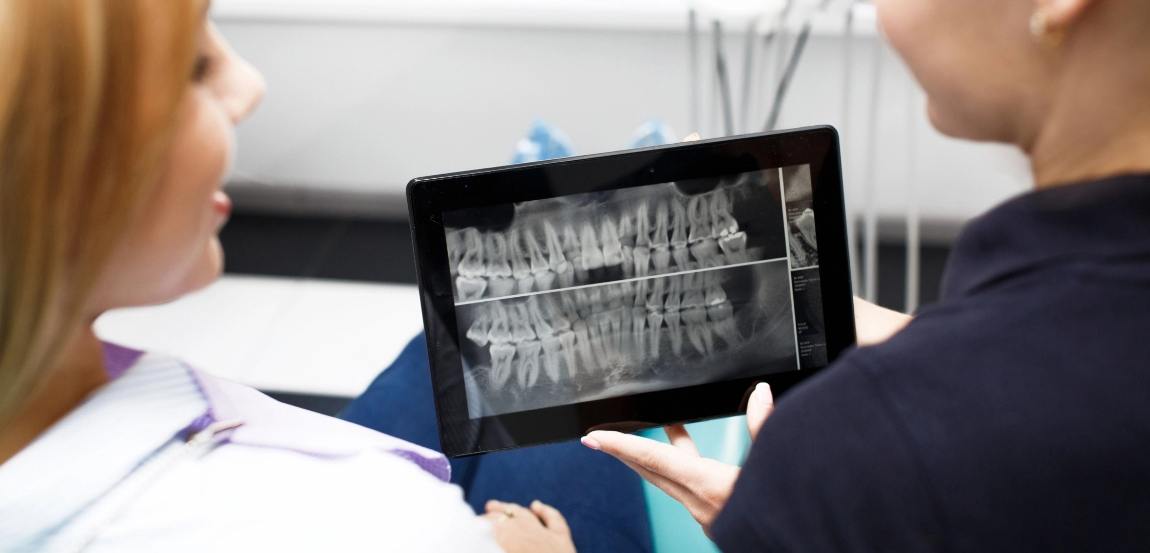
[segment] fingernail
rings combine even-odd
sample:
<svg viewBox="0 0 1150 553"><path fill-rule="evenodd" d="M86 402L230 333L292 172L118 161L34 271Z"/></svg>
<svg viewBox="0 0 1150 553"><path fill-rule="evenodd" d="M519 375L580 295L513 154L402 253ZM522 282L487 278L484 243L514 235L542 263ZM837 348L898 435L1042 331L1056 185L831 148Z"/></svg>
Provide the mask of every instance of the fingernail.
<svg viewBox="0 0 1150 553"><path fill-rule="evenodd" d="M580 441L585 446L591 449L598 451L602 448L599 442L590 436L583 436Z"/></svg>
<svg viewBox="0 0 1150 553"><path fill-rule="evenodd" d="M769 404L773 404L773 397L769 385L764 382L759 382L756 386L753 394L757 396L760 401L763 401Z"/></svg>
<svg viewBox="0 0 1150 553"><path fill-rule="evenodd" d="M540 508L544 506L542 502L538 500L534 500L533 502L532 500L531 507L534 508Z"/></svg>

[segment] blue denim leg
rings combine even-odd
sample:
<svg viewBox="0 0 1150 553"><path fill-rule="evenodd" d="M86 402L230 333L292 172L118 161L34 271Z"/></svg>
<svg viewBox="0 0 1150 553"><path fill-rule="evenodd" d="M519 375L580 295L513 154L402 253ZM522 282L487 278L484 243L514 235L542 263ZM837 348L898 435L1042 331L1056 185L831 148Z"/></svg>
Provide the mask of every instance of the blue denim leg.
<svg viewBox="0 0 1150 553"><path fill-rule="evenodd" d="M627 467L606 455L589 450L574 442L500 452L452 460L452 481L461 486L468 501L478 513L488 499L497 499L525 504L537 498L556 507L568 518L579 553L649 553L653 551L647 510L640 479ZM341 415L344 419L436 450L440 450L425 338L422 334L411 341L392 365L380 374L364 393L347 407Z"/></svg>

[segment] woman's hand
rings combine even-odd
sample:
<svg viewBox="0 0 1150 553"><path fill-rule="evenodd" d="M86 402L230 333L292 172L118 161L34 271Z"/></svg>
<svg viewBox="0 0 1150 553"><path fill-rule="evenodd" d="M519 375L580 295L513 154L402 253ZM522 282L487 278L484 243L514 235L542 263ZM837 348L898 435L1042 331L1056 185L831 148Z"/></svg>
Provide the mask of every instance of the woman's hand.
<svg viewBox="0 0 1150 553"><path fill-rule="evenodd" d="M692 439L682 425L665 427L670 445L637 436L610 431L593 431L583 438L582 442L585 446L610 454L629 466L645 479L685 506L708 534L712 523L730 496L739 473L739 467L701 457ZM749 398L747 412L747 424L753 440L773 409L773 397L768 385L759 383Z"/></svg>
<svg viewBox="0 0 1150 553"><path fill-rule="evenodd" d="M539 501L534 501L529 508L512 503L507 503L493 500L486 503L486 513L481 516L491 522L497 542L506 553L575 553L576 551L567 522L558 510Z"/></svg>
<svg viewBox="0 0 1150 553"><path fill-rule="evenodd" d="M914 317L885 308L856 297L854 301L855 320L858 342L859 346L868 346L882 343L903 329Z"/></svg>

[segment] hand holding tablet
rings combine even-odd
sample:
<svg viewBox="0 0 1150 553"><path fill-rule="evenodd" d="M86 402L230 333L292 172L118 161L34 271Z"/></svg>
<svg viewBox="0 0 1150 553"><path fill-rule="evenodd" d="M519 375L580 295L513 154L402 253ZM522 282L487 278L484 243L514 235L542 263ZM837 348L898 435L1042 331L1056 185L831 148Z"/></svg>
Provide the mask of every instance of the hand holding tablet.
<svg viewBox="0 0 1150 553"><path fill-rule="evenodd" d="M409 201L443 450L453 456L576 438L595 428L630 429L735 414L756 382L765 380L780 392L822 367L854 340L837 137L831 128L812 129L731 138L418 179L409 184Z"/></svg>

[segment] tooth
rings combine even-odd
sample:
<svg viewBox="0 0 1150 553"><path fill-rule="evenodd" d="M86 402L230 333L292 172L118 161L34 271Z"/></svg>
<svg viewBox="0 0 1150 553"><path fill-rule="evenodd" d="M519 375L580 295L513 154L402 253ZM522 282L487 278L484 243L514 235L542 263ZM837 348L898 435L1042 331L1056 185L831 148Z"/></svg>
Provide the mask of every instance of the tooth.
<svg viewBox="0 0 1150 553"><path fill-rule="evenodd" d="M542 337L554 335L555 331L544 314L543 309L537 296L530 296L526 302L526 307L528 311L531 323L537 336Z"/></svg>
<svg viewBox="0 0 1150 553"><path fill-rule="evenodd" d="M640 362L646 358L647 316L645 310L641 308L633 308L631 314L631 337L635 354L636 360Z"/></svg>
<svg viewBox="0 0 1150 553"><path fill-rule="evenodd" d="M576 296L577 291L564 293L560 295L561 307L565 318L569 321L574 321L580 318L578 306L578 302Z"/></svg>
<svg viewBox="0 0 1150 553"><path fill-rule="evenodd" d="M467 250L463 238L463 231L459 230L448 230L446 233L446 244L449 261L450 271L455 275L458 271L458 266Z"/></svg>
<svg viewBox="0 0 1150 553"><path fill-rule="evenodd" d="M521 242L521 232L516 227L510 231L508 238L508 246L513 278L516 280L516 291L520 294L531 293L535 282L535 278L531 271L531 267Z"/></svg>
<svg viewBox="0 0 1150 553"><path fill-rule="evenodd" d="M509 295L513 293L516 282L512 275L511 267L508 261L507 244L506 238L502 233L494 232L488 235L485 246L487 257L487 272L489 279L489 289L492 296L496 297Z"/></svg>
<svg viewBox="0 0 1150 553"><path fill-rule="evenodd" d="M619 316L614 320L618 324L617 328L613 329L616 334L615 340L620 356L623 367L630 367L634 365L638 358L634 339L633 328L633 315L631 306L627 306L619 309ZM643 316L645 319L645 312Z"/></svg>
<svg viewBox="0 0 1150 553"><path fill-rule="evenodd" d="M636 211L635 218L635 237L634 244L636 248L648 248L651 244L651 236L650 223L648 211L648 203L644 200L639 205Z"/></svg>
<svg viewBox="0 0 1150 553"><path fill-rule="evenodd" d="M622 258L622 265L623 273L625 278L633 278L635 275L634 248L631 246L623 245L621 250Z"/></svg>
<svg viewBox="0 0 1150 553"><path fill-rule="evenodd" d="M458 274L465 277L474 278L485 276L486 272L486 266L484 262L484 247L482 235L475 228L468 228L463 231L463 239L465 246L465 252L458 266Z"/></svg>
<svg viewBox="0 0 1150 553"><path fill-rule="evenodd" d="M544 270L533 274L535 290L544 291L553 289L557 275L549 270Z"/></svg>
<svg viewBox="0 0 1150 553"><path fill-rule="evenodd" d="M655 214L655 221L652 233L650 259L657 273L667 272L670 265L670 254L668 241L668 227L670 215L668 203L665 201L658 203Z"/></svg>
<svg viewBox="0 0 1150 553"><path fill-rule="evenodd" d="M551 272L557 275L561 287L568 287L573 285L573 268L570 262L564 253L564 249L557 232L554 227L549 221L544 221L544 232L547 245L548 261Z"/></svg>
<svg viewBox="0 0 1150 553"><path fill-rule="evenodd" d="M725 301L715 305L708 305L706 310L708 319L714 326L714 333L730 348L736 347L742 343L744 339L738 329L733 314L733 306L729 301Z"/></svg>
<svg viewBox="0 0 1150 553"><path fill-rule="evenodd" d="M512 339L512 334L510 328L510 318L505 306L501 303L497 302L490 303L491 325L488 332L488 338L490 342L497 344L510 342Z"/></svg>
<svg viewBox="0 0 1150 553"><path fill-rule="evenodd" d="M585 268L581 266L581 260L582 252L579 239L575 230L571 225L565 225L563 232L563 250L573 269L576 273L575 276L580 282L584 282L586 277L586 272Z"/></svg>
<svg viewBox="0 0 1150 553"><path fill-rule="evenodd" d="M634 269L634 276L639 277L644 277L650 275L650 268L651 250L644 247L638 247L638 246L632 250Z"/></svg>
<svg viewBox="0 0 1150 553"><path fill-rule="evenodd" d="M620 214L618 228L618 232L622 245L633 246L635 242L635 235L634 224L630 215L625 210Z"/></svg>
<svg viewBox="0 0 1150 553"><path fill-rule="evenodd" d="M706 237L697 242L690 244L689 249L692 257L697 260L700 266L706 268L722 265L718 245L714 238Z"/></svg>
<svg viewBox="0 0 1150 553"><path fill-rule="evenodd" d="M576 336L573 331L568 330L560 333L558 336L561 346L561 351L568 374L569 378L574 380L578 373L576 351Z"/></svg>
<svg viewBox="0 0 1150 553"><path fill-rule="evenodd" d="M614 338L612 332L612 326L610 312L598 315L592 323L592 339L597 343L602 354L600 358L602 365L612 367L616 365L618 351L614 346Z"/></svg>
<svg viewBox="0 0 1150 553"><path fill-rule="evenodd" d="M684 293L681 312L682 322L687 325L688 336L692 344L700 354L709 354L713 349L713 340L710 334L710 329L706 326L707 318L703 292L693 285Z"/></svg>
<svg viewBox="0 0 1150 553"><path fill-rule="evenodd" d="M589 271L598 269L603 267L605 262L603 252L599 246L599 242L594 229L590 223L585 223L580 234L580 253L579 262L576 268Z"/></svg>
<svg viewBox="0 0 1150 553"><path fill-rule="evenodd" d="M603 220L600 231L600 243L602 244L603 266L614 266L622 264L623 260L622 249L622 245L616 225L612 218L608 217Z"/></svg>
<svg viewBox="0 0 1150 553"><path fill-rule="evenodd" d="M675 277L669 278L667 298L664 304L664 319L667 325L669 337L671 341L672 352L676 355L681 355L682 349L682 330L680 326L680 314L681 300L680 296L681 282L679 278Z"/></svg>
<svg viewBox="0 0 1150 553"><path fill-rule="evenodd" d="M472 277L460 276L456 278L456 288L458 297L458 301L472 301L481 299L486 291L488 284L487 279L479 277Z"/></svg>
<svg viewBox="0 0 1150 553"><path fill-rule="evenodd" d="M817 239L814 213L812 209L807 208L803 212L794 222L806 242L811 246L817 248Z"/></svg>
<svg viewBox="0 0 1150 553"><path fill-rule="evenodd" d="M740 263L746 261L746 249L747 237L745 232L740 231L719 239L718 243L720 248L726 256L728 261L736 263Z"/></svg>
<svg viewBox="0 0 1150 553"><path fill-rule="evenodd" d="M531 323L531 316L528 307L524 301L511 306L514 311L514 317L511 322L511 326L512 340L517 343L536 339L536 334L532 328Z"/></svg>
<svg viewBox="0 0 1150 553"><path fill-rule="evenodd" d="M503 388L511 376L512 371L512 364L516 351L516 347L508 343L496 343L491 346L490 351L492 360L491 379L494 388Z"/></svg>
<svg viewBox="0 0 1150 553"><path fill-rule="evenodd" d="M585 288L581 288L574 291L575 305L580 319L584 319L589 317L595 305L592 304L591 294L589 290Z"/></svg>
<svg viewBox="0 0 1150 553"><path fill-rule="evenodd" d="M539 363L540 359L541 345L538 340L530 340L516 345L516 372L519 385L521 389L532 387L537 383L540 371Z"/></svg>
<svg viewBox="0 0 1150 553"><path fill-rule="evenodd" d="M547 258L539 241L534 230L529 227L523 231L523 237L524 243L530 262L531 273L538 274L549 270L549 264Z"/></svg>
<svg viewBox="0 0 1150 553"><path fill-rule="evenodd" d="M585 371L591 373L597 372L598 365L593 348L589 328L586 322L582 320L578 320L573 325L573 331L575 338L575 349L578 354L580 362Z"/></svg>
<svg viewBox="0 0 1150 553"><path fill-rule="evenodd" d="M710 208L705 195L700 194L691 198L688 204L688 216L689 224L688 241L692 243L699 241L706 237L709 237L711 232L710 215Z"/></svg>
<svg viewBox="0 0 1150 553"><path fill-rule="evenodd" d="M680 202L677 198L671 202L672 210L671 222L672 232L670 240L671 251L676 263L678 270L685 270L689 269L689 256L687 234L687 215L686 210L681 201Z"/></svg>
<svg viewBox="0 0 1150 553"><path fill-rule="evenodd" d="M489 310L487 306L479 306L479 313L475 320L466 332L466 337L479 346L483 347L487 345L489 341L489 334L491 323L491 318Z"/></svg>
<svg viewBox="0 0 1150 553"><path fill-rule="evenodd" d="M711 203L712 236L726 236L738 232L739 228L737 220L735 220L730 211L730 200L725 191L720 188L714 191Z"/></svg>
<svg viewBox="0 0 1150 553"><path fill-rule="evenodd" d="M620 363L624 363L626 355L628 351L625 345L625 336L623 330L630 327L629 322L625 324L624 320L629 316L630 312L629 308L625 310L620 307L612 310L608 317L610 332L610 337L609 342L615 353L616 357Z"/></svg>
<svg viewBox="0 0 1150 553"><path fill-rule="evenodd" d="M661 312L648 312L647 317L647 324L649 335L649 341L651 345L650 350L650 357L658 359L660 355L662 327L665 318Z"/></svg>
<svg viewBox="0 0 1150 553"><path fill-rule="evenodd" d="M550 295L544 295L538 302L541 317L549 327L553 329L553 333L557 334L570 329L570 324L560 308L555 302L554 297Z"/></svg>
<svg viewBox="0 0 1150 553"><path fill-rule="evenodd" d="M632 303L634 307L642 308L646 306L648 290L649 288L649 281L647 279L635 281L632 295L633 300Z"/></svg>
<svg viewBox="0 0 1150 553"><path fill-rule="evenodd" d="M710 355L714 350L714 340L711 329L708 325L704 324L687 325L687 333L689 340L698 353L702 355Z"/></svg>
<svg viewBox="0 0 1150 553"><path fill-rule="evenodd" d="M558 336L546 336L541 339L541 345L543 353L543 368L549 379L553 382L559 382L561 378L562 347L561 340Z"/></svg>
<svg viewBox="0 0 1150 553"><path fill-rule="evenodd" d="M594 356L595 364L601 370L605 369L611 366L609 355L606 349L605 338L603 335L600 321L591 320L587 325L589 336L589 344Z"/></svg>
<svg viewBox="0 0 1150 553"><path fill-rule="evenodd" d="M651 312L659 311L663 311L666 280L665 278L659 278L652 281L651 291L646 304L647 310Z"/></svg>

